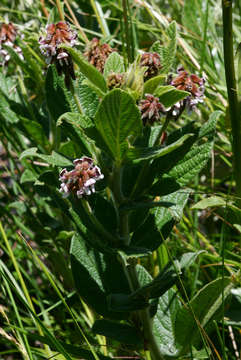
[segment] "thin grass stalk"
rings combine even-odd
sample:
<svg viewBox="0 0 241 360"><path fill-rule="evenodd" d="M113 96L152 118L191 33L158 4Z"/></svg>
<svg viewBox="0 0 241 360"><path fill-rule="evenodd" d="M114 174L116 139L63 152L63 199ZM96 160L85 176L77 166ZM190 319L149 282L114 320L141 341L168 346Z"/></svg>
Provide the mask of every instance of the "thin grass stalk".
<svg viewBox="0 0 241 360"><path fill-rule="evenodd" d="M9 242L1 222L0 220L0 232L4 241L5 244L8 251L9 256L12 262L16 272L23 291L25 297L31 311L36 315L35 309L33 305L32 301L25 283L21 273L16 259ZM51 351L47 345L43 346L45 347L46 353L50 356L52 355ZM36 323L37 328L40 335L43 336L43 332L38 323Z"/></svg>
<svg viewBox="0 0 241 360"><path fill-rule="evenodd" d="M55 282L50 272L45 265L39 258L33 249L26 243L31 251L34 258L48 279L53 288L61 300L66 309L72 318L77 328L81 335L84 339L89 347L89 348L92 353L95 360L99 360L99 358L91 344L89 342L87 338L82 330L79 325L71 309L66 302L64 297ZM26 242L24 238L22 239Z"/></svg>
<svg viewBox="0 0 241 360"><path fill-rule="evenodd" d="M131 10L129 0L125 0L127 1L127 8L129 15L129 19L130 33L130 37L131 41L130 45L131 49L130 48L131 56L131 62L133 62L135 58L135 47L134 30L134 23L133 25Z"/></svg>
<svg viewBox="0 0 241 360"><path fill-rule="evenodd" d="M25 348L26 351L30 360L33 360L33 358L29 343L26 334L24 333L24 329L22 321L18 311L18 309L13 296L12 293L12 292L5 278L3 278L4 283L12 305L18 323L20 328L23 335L21 336L18 330L18 333L17 331L19 339L22 344L24 344ZM23 336L23 341L22 339Z"/></svg>
<svg viewBox="0 0 241 360"><path fill-rule="evenodd" d="M100 5L97 1L93 0L90 0L91 5L94 11L99 25L102 33L104 37L106 37L110 36L110 33L106 22L104 18L102 10Z"/></svg>
<svg viewBox="0 0 241 360"><path fill-rule="evenodd" d="M228 0L222 0L223 29L223 38L224 60L225 72L229 106L229 112L231 121L232 133L232 148L234 160L234 177L236 184L236 194L238 198L238 204L241 204L241 126L239 110L240 108L238 102L237 90L235 74L234 59L233 41L232 14L232 1Z"/></svg>
<svg viewBox="0 0 241 360"><path fill-rule="evenodd" d="M202 49L201 54L200 69L200 73L202 73L204 65L204 63L206 55L206 51L207 33L208 25L209 7L209 0L206 0L205 13L204 27L203 32L204 35L203 36Z"/></svg>
<svg viewBox="0 0 241 360"><path fill-rule="evenodd" d="M78 29L84 42L87 44L89 42L88 38L80 25L72 9L67 0L64 0L64 2L72 18L75 25Z"/></svg>
<svg viewBox="0 0 241 360"><path fill-rule="evenodd" d="M65 21L65 18L61 2L60 0L56 0L56 5L58 10L59 16L61 20L61 21Z"/></svg>

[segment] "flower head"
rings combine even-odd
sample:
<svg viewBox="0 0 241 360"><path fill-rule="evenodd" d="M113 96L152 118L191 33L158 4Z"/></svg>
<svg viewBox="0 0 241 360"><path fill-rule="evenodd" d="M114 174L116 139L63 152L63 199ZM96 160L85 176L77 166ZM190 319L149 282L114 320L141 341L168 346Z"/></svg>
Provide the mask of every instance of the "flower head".
<svg viewBox="0 0 241 360"><path fill-rule="evenodd" d="M8 51L2 47L2 45L6 45L12 47L18 54L21 59L23 59L22 51L20 47L16 45L15 40L16 42L17 32L16 27L11 23L7 24L3 22L0 26L0 56L2 59L2 61L0 61L0 66L4 66L7 65L10 59L10 55Z"/></svg>
<svg viewBox="0 0 241 360"><path fill-rule="evenodd" d="M191 94L187 98L174 105L172 110L175 117L179 116L186 107L188 111L193 110L197 104L203 102L204 86L205 80L199 77L195 74L190 74L181 67L177 69L178 74L173 80L172 76L168 81L169 84L175 87L179 90L183 90L188 92Z"/></svg>
<svg viewBox="0 0 241 360"><path fill-rule="evenodd" d="M87 45L85 50L84 55L90 63L94 66L102 73L103 73L105 63L108 57L112 52L116 51L116 49L111 48L109 44L105 43L101 44L100 40L96 38L93 38L91 42Z"/></svg>
<svg viewBox="0 0 241 360"><path fill-rule="evenodd" d="M124 81L124 76L123 74L115 73L110 73L107 78L107 85L109 89L118 88L120 88L122 85Z"/></svg>
<svg viewBox="0 0 241 360"><path fill-rule="evenodd" d="M77 40L77 33L71 30L70 26L65 22L61 21L55 24L51 24L47 25L46 30L46 36L39 39L40 49L42 53L46 58L46 64L55 64L59 75L63 73L65 74L65 80L67 87L69 84L69 75L75 81L75 77L72 59L69 53L58 45L65 44L72 47L76 44Z"/></svg>
<svg viewBox="0 0 241 360"><path fill-rule="evenodd" d="M165 110L164 106L160 103L158 98L150 94L145 94L145 99L144 99L140 101L138 106L140 110L142 115L141 117L143 121L143 125L145 126L146 124L153 125L154 122L159 121L161 114L165 114Z"/></svg>
<svg viewBox="0 0 241 360"><path fill-rule="evenodd" d="M73 160L73 163L75 167L72 171L68 171L64 168L60 173L59 181L61 181L60 192L63 193L63 197L68 197L71 193L79 198L81 198L86 195L90 195L90 194L95 192L95 182L104 178L104 176L101 172L100 168L94 164L92 159L88 157L81 157L83 158Z"/></svg>
<svg viewBox="0 0 241 360"><path fill-rule="evenodd" d="M161 65L160 56L156 53L147 52L141 55L140 65L143 66L147 67L146 72L145 70L144 76L145 80L147 80L157 75L162 66Z"/></svg>

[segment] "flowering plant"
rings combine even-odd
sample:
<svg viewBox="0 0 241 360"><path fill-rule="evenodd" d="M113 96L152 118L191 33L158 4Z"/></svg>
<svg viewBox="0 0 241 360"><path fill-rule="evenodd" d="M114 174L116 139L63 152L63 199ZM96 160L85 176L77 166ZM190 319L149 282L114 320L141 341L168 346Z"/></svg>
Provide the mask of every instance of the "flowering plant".
<svg viewBox="0 0 241 360"><path fill-rule="evenodd" d="M49 67L46 80L49 112L55 114L55 100L63 94L65 100L58 112L55 128L75 146L60 156L56 153L46 156L29 150L21 156L37 156L49 162L66 166L60 173L60 190L56 199L58 206L66 209L66 215L74 231L70 249L72 273L77 291L90 307L104 318L93 323L93 333L108 335L108 328L112 329L112 337L118 339L118 333L122 328L128 330L122 341L149 350L153 360L188 354L189 346L179 333L184 320L190 323L189 332L195 321L177 298L173 298L175 292L173 286L180 280L180 274L194 262L199 253L188 253L180 259L165 264L156 278L148 274L140 261L163 244L174 226L181 218L184 207L188 200L191 190L186 186L208 161L213 144L216 120L221 113L214 112L206 124L191 123L170 133L169 125L172 120L177 121L185 109L193 110L203 97L204 82L201 78L182 69L178 69L178 76L170 76L171 62L163 67L161 62L168 63L158 42L148 52L138 56L126 69L123 57L108 45L94 38L86 47L83 55L73 47L77 37L64 29L67 24L48 25L46 38L40 38L41 51L48 56L48 63L53 64L71 59L80 68L71 91L75 104L69 101L70 95L63 84L60 71L56 72L53 65ZM166 317L163 302L177 310L168 320L172 323L172 328L168 330L170 341L166 345L157 329L163 328L162 319ZM198 332L191 336L193 343L200 341ZM173 22L169 27L175 35L176 27ZM192 301L199 305L201 295ZM176 34L171 40L175 48ZM61 153L59 145L55 149ZM74 170L69 159L73 160Z"/></svg>
<svg viewBox="0 0 241 360"><path fill-rule="evenodd" d="M103 336L131 349L132 353L154 360L192 357L201 346L203 329L208 332L214 319L219 319L221 305L220 297L226 298L232 285L229 278L217 279L200 289L198 293L189 300L182 288L182 278L203 251L185 253L177 259L173 258L167 246L167 239L180 221L192 191L189 187L190 183L205 166L209 160L214 141L216 123L221 111L208 112L204 100L204 78L179 66L176 74L176 64L177 30L175 21L169 24L164 34L167 44L156 41L148 51L133 51L133 59L114 46L111 38L85 40L87 45L78 42L76 30L62 19L48 24L35 44L39 47L34 50L22 42L24 58L12 52L13 59L26 75L25 83L20 83L22 88L30 82L33 93L29 99L26 91L23 100L11 94L12 109L2 94L4 124L16 125L16 152L21 153L19 160L24 167L17 170L21 173L20 183L27 188L31 182L31 201L27 209L31 215L27 219L35 224L36 238L50 258L54 254L56 272L66 288L74 289L81 298L89 316L92 334ZM4 42L15 42L16 32L10 23L0 31L0 54L5 55L5 64L10 59L4 48ZM106 360L110 358L97 351L94 357L92 350L84 352L78 350L78 355L84 358ZM45 329L46 334L51 338L50 344L69 360L64 347ZM48 246L49 237L53 238L57 248L61 242L62 257L50 252ZM207 114L205 121L200 118L198 108L201 104ZM66 300L61 296L62 303L68 308ZM157 272L155 258L160 259ZM16 85L9 82L10 89L15 89ZM39 320L30 306L30 313ZM37 99L33 106L28 100ZM40 332L40 341L46 341ZM154 258L153 267L148 266ZM76 349L70 349L76 355ZM209 312L204 311L208 305Z"/></svg>

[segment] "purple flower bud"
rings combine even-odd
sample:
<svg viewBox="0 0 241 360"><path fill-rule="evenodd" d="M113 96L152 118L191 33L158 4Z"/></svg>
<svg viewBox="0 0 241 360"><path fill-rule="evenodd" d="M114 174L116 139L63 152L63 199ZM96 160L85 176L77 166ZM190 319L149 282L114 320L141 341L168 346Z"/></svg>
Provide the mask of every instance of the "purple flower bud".
<svg viewBox="0 0 241 360"><path fill-rule="evenodd" d="M14 25L11 23L7 24L3 23L0 26L0 59L3 58L0 61L0 66L4 66L7 65L11 57L7 50L2 47L2 45L6 45L13 48L18 55L23 61L23 56L21 48L17 46L15 42L17 34L17 31Z"/></svg>
<svg viewBox="0 0 241 360"><path fill-rule="evenodd" d="M41 53L45 56L47 64L55 64L59 75L65 74L65 83L68 88L70 84L70 76L74 81L75 79L74 69L72 59L69 53L58 45L66 44L72 47L76 45L77 41L77 33L71 30L70 26L65 22L61 21L55 24L51 24L47 25L46 30L46 35L44 38L43 36L39 38L40 49Z"/></svg>
<svg viewBox="0 0 241 360"><path fill-rule="evenodd" d="M86 195L90 195L95 192L95 182L104 178L104 176L101 172L100 168L94 164L92 159L88 157L83 157L73 161L75 168L68 172L65 168L60 172L59 179L61 181L60 190L64 198L68 197L71 193L79 198L81 198Z"/></svg>

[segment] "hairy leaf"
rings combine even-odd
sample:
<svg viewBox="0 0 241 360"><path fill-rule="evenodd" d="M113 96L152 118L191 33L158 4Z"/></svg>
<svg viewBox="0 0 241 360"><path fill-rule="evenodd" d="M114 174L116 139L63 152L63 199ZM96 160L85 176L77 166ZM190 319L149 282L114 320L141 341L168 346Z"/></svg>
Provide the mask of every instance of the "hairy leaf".
<svg viewBox="0 0 241 360"><path fill-rule="evenodd" d="M104 69L104 77L107 78L109 74L114 73L122 73L125 71L124 62L123 58L116 52L114 52L110 54L106 61Z"/></svg>
<svg viewBox="0 0 241 360"><path fill-rule="evenodd" d="M223 300L228 296L233 285L230 281L230 278L223 278L225 279L220 278L213 281L204 286L190 302L190 308L188 304L181 307L178 311L175 326L175 337L178 344L182 347L185 352L191 344L196 344L200 338L200 331L208 325L215 319L215 320L219 319Z"/></svg>
<svg viewBox="0 0 241 360"><path fill-rule="evenodd" d="M109 149L110 155L119 162L123 159L128 148L133 139L141 133L142 129L142 124L139 110L136 105L132 97L127 93L119 89L114 89L105 96L97 111L95 118L96 127Z"/></svg>
<svg viewBox="0 0 241 360"><path fill-rule="evenodd" d="M125 324L108 320L96 320L92 328L93 332L110 338L118 341L125 344L130 344L137 345L142 343L142 339L140 335L135 328L127 324Z"/></svg>
<svg viewBox="0 0 241 360"><path fill-rule="evenodd" d="M127 294L130 292L129 286L127 280L124 276L122 266L113 255L102 254L88 247L85 240L76 234L72 240L70 252L71 254L71 267L77 290L81 297L98 313L103 316L106 316L112 318L121 318L125 317L125 314L119 314L109 310L107 303L107 296L112 293L116 293L120 291ZM88 286L82 285L84 284L88 284Z"/></svg>

